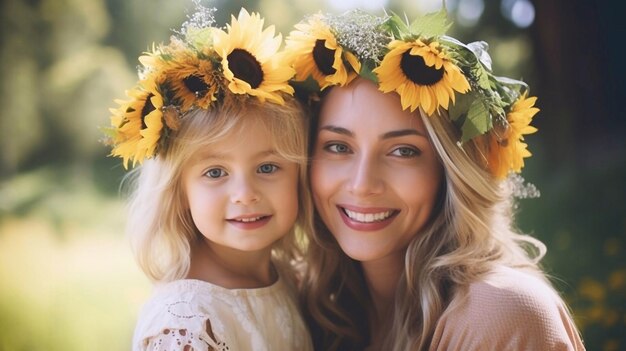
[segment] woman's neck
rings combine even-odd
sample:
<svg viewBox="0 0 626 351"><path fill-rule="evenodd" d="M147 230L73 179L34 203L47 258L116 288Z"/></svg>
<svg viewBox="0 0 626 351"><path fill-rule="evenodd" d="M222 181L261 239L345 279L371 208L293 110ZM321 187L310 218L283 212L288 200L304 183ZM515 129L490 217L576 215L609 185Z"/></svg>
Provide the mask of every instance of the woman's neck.
<svg viewBox="0 0 626 351"><path fill-rule="evenodd" d="M362 265L365 279L374 307L374 313L371 318L370 325L372 349L376 349L380 344L386 334L384 327L390 325L392 316L392 311L394 304L395 295L400 277L404 268L404 254L398 254L374 261L362 262Z"/></svg>
<svg viewBox="0 0 626 351"><path fill-rule="evenodd" d="M187 278L203 280L229 289L248 288L257 288L271 285L278 279L277 274L273 268L271 262L271 248L250 252L237 250L210 242L206 240L197 241L192 247L191 252L191 260L190 269Z"/></svg>

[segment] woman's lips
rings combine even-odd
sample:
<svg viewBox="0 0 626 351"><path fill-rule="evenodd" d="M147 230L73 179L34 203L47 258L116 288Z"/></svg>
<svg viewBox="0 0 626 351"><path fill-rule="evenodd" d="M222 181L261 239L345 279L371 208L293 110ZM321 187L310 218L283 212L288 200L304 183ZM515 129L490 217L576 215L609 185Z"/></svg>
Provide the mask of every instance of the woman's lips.
<svg viewBox="0 0 626 351"><path fill-rule="evenodd" d="M364 208L346 205L338 205L337 207L342 219L347 226L355 230L364 231L373 231L380 230L392 223L392 222L400 211L396 209L388 208Z"/></svg>

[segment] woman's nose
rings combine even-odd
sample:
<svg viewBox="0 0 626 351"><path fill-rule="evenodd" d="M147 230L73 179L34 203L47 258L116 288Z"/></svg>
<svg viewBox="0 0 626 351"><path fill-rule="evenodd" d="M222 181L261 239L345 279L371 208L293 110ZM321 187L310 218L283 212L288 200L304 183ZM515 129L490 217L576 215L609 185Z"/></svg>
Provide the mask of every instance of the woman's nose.
<svg viewBox="0 0 626 351"><path fill-rule="evenodd" d="M382 193L384 189L384 183L381 177L381 168L376 159L368 155L365 154L360 157L356 158L350 174L347 176L350 178L349 183L349 191L355 195L360 196L367 196L376 195Z"/></svg>

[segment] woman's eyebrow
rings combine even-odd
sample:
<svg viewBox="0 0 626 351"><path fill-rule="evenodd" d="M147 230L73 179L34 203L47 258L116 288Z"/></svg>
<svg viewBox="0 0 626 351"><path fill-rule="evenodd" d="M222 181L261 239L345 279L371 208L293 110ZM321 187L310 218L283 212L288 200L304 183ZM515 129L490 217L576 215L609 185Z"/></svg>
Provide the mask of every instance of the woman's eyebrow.
<svg viewBox="0 0 626 351"><path fill-rule="evenodd" d="M396 130L387 132L381 135L379 139L388 139L392 138L405 136L410 135L414 135L423 137L427 137L424 134L415 129L409 129ZM352 137L355 136L353 132L345 128L332 125L326 125L319 128L321 130L326 130L335 133Z"/></svg>
<svg viewBox="0 0 626 351"><path fill-rule="evenodd" d="M404 129L400 130L390 131L385 133L380 136L380 139L388 139L392 138L405 136L410 135L414 135L423 137L427 137L424 134L415 129Z"/></svg>
<svg viewBox="0 0 626 351"><path fill-rule="evenodd" d="M345 128L332 125L326 125L319 128L321 132L321 130L326 130L331 132L348 136L353 137L354 133L349 130Z"/></svg>

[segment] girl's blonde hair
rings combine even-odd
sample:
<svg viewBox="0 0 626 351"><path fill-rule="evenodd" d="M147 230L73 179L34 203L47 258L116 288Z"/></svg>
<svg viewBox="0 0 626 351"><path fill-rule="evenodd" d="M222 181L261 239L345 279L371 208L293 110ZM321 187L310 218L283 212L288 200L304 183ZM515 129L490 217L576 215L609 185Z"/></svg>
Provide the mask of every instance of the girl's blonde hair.
<svg viewBox="0 0 626 351"><path fill-rule="evenodd" d="M543 243L529 236L518 233L513 227L512 190L507 181L498 181L486 170L485 157L489 143L477 139L458 145L459 133L445 114L429 116L422 114L418 117L423 120L432 144L444 168L444 177L433 214L429 221L408 245L405 257L405 267L397 289L392 323L383 350L427 350L437 323L449 306L461 300L468 285L500 264L526 271L549 283L537 263L547 251ZM360 264L345 255L317 213L315 213L313 234L306 258L308 270L302 285L301 297L306 307L306 316L318 350L360 350L368 345L370 311L371 301ZM312 134L317 129L313 121Z"/></svg>
<svg viewBox="0 0 626 351"><path fill-rule="evenodd" d="M129 203L127 230L135 257L142 270L154 282L164 282L184 278L190 268L190 245L201 235L196 228L186 204L187 200L181 184L181 176L183 169L195 153L212 145L226 137L237 137L236 131L244 123L256 120L266 125L277 153L299 165L299 195L299 212L294 228L273 247L274 262L280 265L286 264L302 255L302 231L310 227L312 208L309 192L306 167L307 159L307 120L300 105L293 98L287 98L284 105L260 102L256 99L226 96L223 101L208 110L200 109L191 112L182 118L180 128L168 137L167 143L155 158L146 161L131 173L131 186L133 190ZM242 143L250 143L254 140L241 140Z"/></svg>

